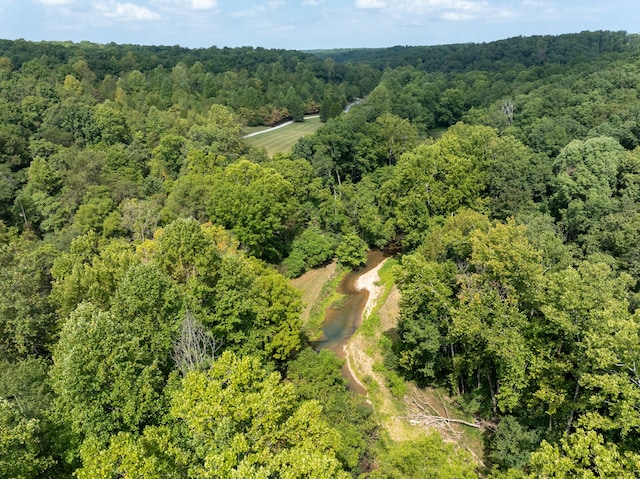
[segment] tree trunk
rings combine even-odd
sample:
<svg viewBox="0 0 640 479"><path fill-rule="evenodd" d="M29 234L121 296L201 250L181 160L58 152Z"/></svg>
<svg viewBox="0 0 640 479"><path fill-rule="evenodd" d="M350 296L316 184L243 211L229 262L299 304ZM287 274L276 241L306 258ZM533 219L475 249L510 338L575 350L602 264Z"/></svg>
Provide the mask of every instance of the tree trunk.
<svg viewBox="0 0 640 479"><path fill-rule="evenodd" d="M492 407L494 417L498 416L497 415L497 402L496 395L491 377L489 370L486 370L486 376L488 383L489 388L491 397Z"/></svg>
<svg viewBox="0 0 640 479"><path fill-rule="evenodd" d="M335 170L338 183L339 186L341 186L341 180L337 167Z"/></svg>
<svg viewBox="0 0 640 479"><path fill-rule="evenodd" d="M576 381L576 387L575 387L571 410L567 424L567 426L565 432L568 434L571 428L574 416L575 410L575 404L577 400L579 393L580 387L578 379Z"/></svg>

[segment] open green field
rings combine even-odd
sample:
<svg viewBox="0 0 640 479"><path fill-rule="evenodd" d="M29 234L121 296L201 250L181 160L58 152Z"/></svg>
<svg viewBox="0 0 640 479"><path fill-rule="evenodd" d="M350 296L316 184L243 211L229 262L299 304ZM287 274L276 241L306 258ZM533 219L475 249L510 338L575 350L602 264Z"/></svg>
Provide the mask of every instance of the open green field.
<svg viewBox="0 0 640 479"><path fill-rule="evenodd" d="M249 144L258 147L264 147L270 156L279 152L285 153L289 152L298 139L308 134L314 133L322 124L319 118L312 118L310 119L305 119L304 122L295 123L245 139Z"/></svg>
<svg viewBox="0 0 640 479"><path fill-rule="evenodd" d="M259 131L263 131L269 129L269 127L262 125L258 126L244 126L241 133L243 136L258 132Z"/></svg>

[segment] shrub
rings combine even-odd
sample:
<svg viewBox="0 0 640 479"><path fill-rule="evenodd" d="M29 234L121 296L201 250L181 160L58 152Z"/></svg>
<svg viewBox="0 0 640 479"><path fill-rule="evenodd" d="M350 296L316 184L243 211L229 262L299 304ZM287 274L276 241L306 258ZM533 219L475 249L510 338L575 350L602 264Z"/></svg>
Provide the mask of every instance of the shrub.
<svg viewBox="0 0 640 479"><path fill-rule="evenodd" d="M292 278L300 275L309 269L321 265L331 259L334 253L334 243L330 237L314 227L310 227L303 232L293 243L291 252L289 256L283 263L286 276Z"/></svg>
<svg viewBox="0 0 640 479"><path fill-rule="evenodd" d="M367 245L360 237L353 233L350 233L343 236L342 240L338 246L336 251L336 255L340 263L353 269L365 264L366 260Z"/></svg>

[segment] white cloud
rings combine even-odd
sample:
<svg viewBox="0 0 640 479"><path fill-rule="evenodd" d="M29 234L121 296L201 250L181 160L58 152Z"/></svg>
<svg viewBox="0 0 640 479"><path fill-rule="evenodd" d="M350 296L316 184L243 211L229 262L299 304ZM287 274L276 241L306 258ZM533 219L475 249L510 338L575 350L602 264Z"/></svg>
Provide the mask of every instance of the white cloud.
<svg viewBox="0 0 640 479"><path fill-rule="evenodd" d="M474 18L474 16L466 13L456 12L445 12L442 14L442 18L446 20L455 21L461 21L470 20Z"/></svg>
<svg viewBox="0 0 640 479"><path fill-rule="evenodd" d="M383 8L387 6L386 2L382 0L356 0L355 4L357 8L366 9L379 9Z"/></svg>
<svg viewBox="0 0 640 479"><path fill-rule="evenodd" d="M420 14L443 10L451 11L478 12L489 9L488 2L484 1L468 0L406 0L397 3L396 6L398 9L408 11L408 12Z"/></svg>
<svg viewBox="0 0 640 479"><path fill-rule="evenodd" d="M185 9L192 10L212 10L218 7L218 0L152 0L151 3L164 10L181 10Z"/></svg>
<svg viewBox="0 0 640 479"><path fill-rule="evenodd" d="M111 18L115 18L126 21L147 21L160 19L160 15L144 7L131 3L122 3L111 1L109 2L95 2L93 6L106 17Z"/></svg>
<svg viewBox="0 0 640 479"><path fill-rule="evenodd" d="M448 19L461 19L466 15L478 14L492 12L496 12L490 6L487 0L398 0L394 1L380 0L355 0L355 7L362 9L384 9L391 12L402 14L422 15L429 14L441 14L442 17Z"/></svg>
<svg viewBox="0 0 640 479"><path fill-rule="evenodd" d="M208 10L212 9L217 8L218 5L216 0L191 0L189 3L191 8L195 10Z"/></svg>
<svg viewBox="0 0 640 479"><path fill-rule="evenodd" d="M398 19L402 18L406 21L417 20L422 17L440 18L449 21L462 21L474 19L484 19L490 21L495 21L514 18L515 13L512 6L492 6L488 0L397 0L393 1L381 0L356 0L356 6L360 8L376 8L381 9ZM524 2L535 2L540 0L520 0Z"/></svg>
<svg viewBox="0 0 640 479"><path fill-rule="evenodd" d="M241 18L258 17L263 16L280 8L286 5L286 2L283 0L270 0L265 4L256 6L251 9L247 9L234 12L230 15Z"/></svg>
<svg viewBox="0 0 640 479"><path fill-rule="evenodd" d="M35 0L39 3L49 6L67 5L72 3L74 1L72 0Z"/></svg>
<svg viewBox="0 0 640 479"><path fill-rule="evenodd" d="M314 7L322 5L324 2L324 0L304 0L302 3L303 6L310 6Z"/></svg>

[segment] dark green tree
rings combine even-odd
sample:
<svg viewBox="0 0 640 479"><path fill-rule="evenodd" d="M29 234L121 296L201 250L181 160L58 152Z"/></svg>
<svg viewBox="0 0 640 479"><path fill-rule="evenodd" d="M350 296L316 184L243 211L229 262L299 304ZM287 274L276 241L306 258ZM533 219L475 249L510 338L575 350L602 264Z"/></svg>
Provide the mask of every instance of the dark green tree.
<svg viewBox="0 0 640 479"><path fill-rule="evenodd" d="M293 191L292 185L273 169L261 166L246 160L242 160L229 166L221 173L214 176L208 208L211 221L231 230L253 255L268 260L276 262L282 258L291 234L290 220L294 211L294 206L291 200Z"/></svg>

